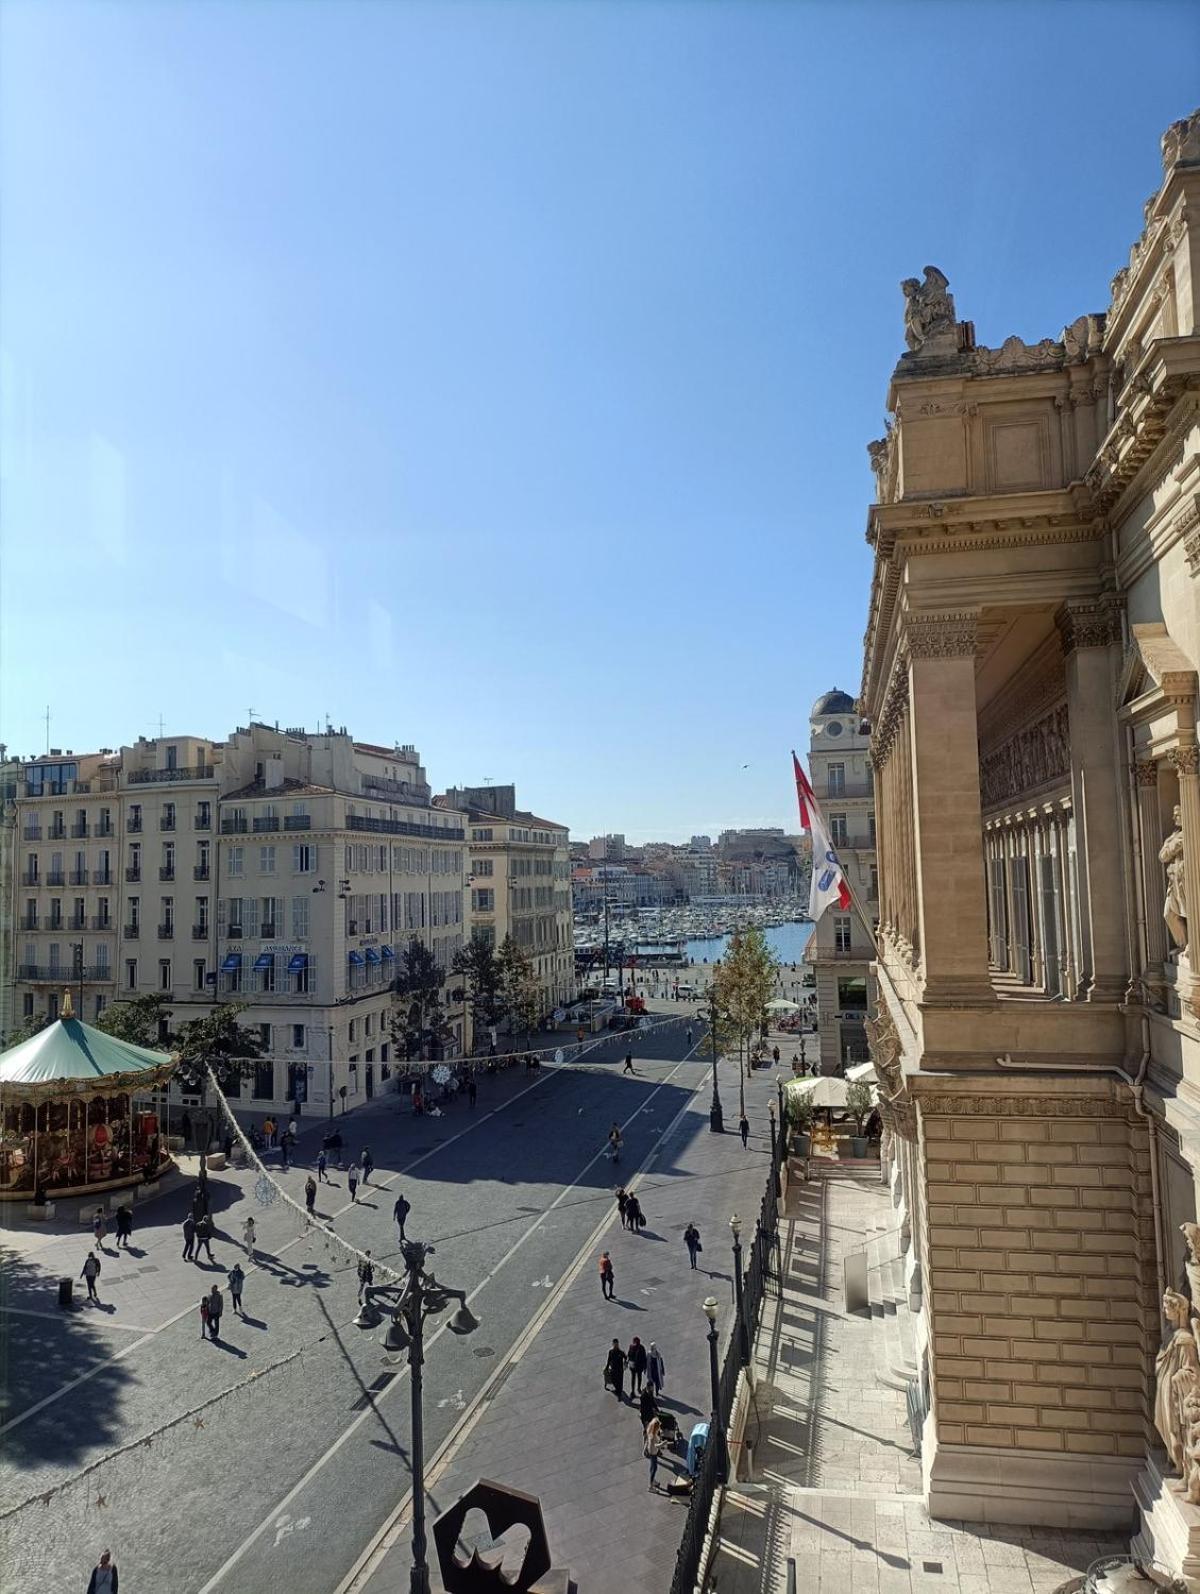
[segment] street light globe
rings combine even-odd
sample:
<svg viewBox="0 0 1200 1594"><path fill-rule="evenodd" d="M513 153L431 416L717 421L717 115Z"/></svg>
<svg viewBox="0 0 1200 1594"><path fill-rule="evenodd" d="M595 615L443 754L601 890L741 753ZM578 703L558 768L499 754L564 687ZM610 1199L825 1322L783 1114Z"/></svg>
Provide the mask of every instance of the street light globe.
<svg viewBox="0 0 1200 1594"><path fill-rule="evenodd" d="M710 1296L703 1302L702 1309L711 1324L715 1325L719 1306L715 1297Z"/></svg>
<svg viewBox="0 0 1200 1594"><path fill-rule="evenodd" d="M731 1231L735 1242L739 1240L742 1226L742 1221L735 1211L729 1221L729 1227Z"/></svg>

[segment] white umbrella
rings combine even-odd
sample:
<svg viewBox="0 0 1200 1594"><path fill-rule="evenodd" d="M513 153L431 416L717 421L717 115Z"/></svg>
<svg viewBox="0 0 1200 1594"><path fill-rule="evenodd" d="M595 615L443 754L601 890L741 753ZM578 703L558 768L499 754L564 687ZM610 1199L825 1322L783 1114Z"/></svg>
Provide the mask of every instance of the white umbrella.
<svg viewBox="0 0 1200 1594"><path fill-rule="evenodd" d="M775 999L765 1004L766 1011L800 1011L800 1005L794 1002L784 999Z"/></svg>
<svg viewBox="0 0 1200 1594"><path fill-rule="evenodd" d="M871 1060L846 1068L846 1079L853 1082L865 1082L872 1085L877 1084L877 1077L874 1064Z"/></svg>
<svg viewBox="0 0 1200 1594"><path fill-rule="evenodd" d="M815 1107L842 1108L846 1107L847 1080L837 1076L818 1076L791 1080L785 1086L786 1093L793 1096L803 1096Z"/></svg>

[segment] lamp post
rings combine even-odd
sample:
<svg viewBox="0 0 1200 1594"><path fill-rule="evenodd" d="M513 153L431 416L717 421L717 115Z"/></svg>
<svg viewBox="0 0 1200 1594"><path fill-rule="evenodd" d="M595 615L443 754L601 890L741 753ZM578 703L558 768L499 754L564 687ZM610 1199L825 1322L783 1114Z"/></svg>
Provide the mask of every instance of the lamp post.
<svg viewBox="0 0 1200 1594"><path fill-rule="evenodd" d="M779 1193L778 1175L779 1165L776 1106L774 1100L768 1103L770 1139L771 1143L771 1158L772 1174L777 1197Z"/></svg>
<svg viewBox="0 0 1200 1594"><path fill-rule="evenodd" d="M403 1285L370 1287L367 1292L367 1308L373 1307L373 1297L396 1298L392 1316L384 1340L386 1351L398 1354L407 1350L411 1377L412 1444L411 1465L413 1483L412 1560L408 1594L431 1594L425 1521L423 1423L424 1324L429 1317L445 1310L453 1299L460 1305L448 1326L452 1332L463 1336L478 1327L478 1322L467 1305L465 1292L439 1283L424 1266L435 1247L416 1241L403 1241L401 1247L406 1272ZM363 1309L356 1320L363 1326L372 1326L373 1311Z"/></svg>
<svg viewBox="0 0 1200 1594"><path fill-rule="evenodd" d="M741 1365L748 1366L750 1359L750 1339L744 1311L741 1233L741 1219L735 1211L729 1220L734 1260L734 1278L735 1300L739 1338L739 1353Z"/></svg>
<svg viewBox="0 0 1200 1594"><path fill-rule="evenodd" d="M717 1353L718 1335L716 1320L719 1308L717 1300L710 1296L704 1301L702 1309L709 1323L707 1335L709 1350L712 1407L709 1428L710 1443L716 1446L716 1468L717 1482L723 1484L727 1481L727 1466L724 1436L720 1415L720 1397Z"/></svg>
<svg viewBox="0 0 1200 1594"><path fill-rule="evenodd" d="M710 1131L720 1133L724 1132L723 1111L718 1091L717 1070L718 1044L717 1011L717 1001L714 978L710 983L709 992L710 1018L710 1038L712 1050L712 1098L710 1108Z"/></svg>

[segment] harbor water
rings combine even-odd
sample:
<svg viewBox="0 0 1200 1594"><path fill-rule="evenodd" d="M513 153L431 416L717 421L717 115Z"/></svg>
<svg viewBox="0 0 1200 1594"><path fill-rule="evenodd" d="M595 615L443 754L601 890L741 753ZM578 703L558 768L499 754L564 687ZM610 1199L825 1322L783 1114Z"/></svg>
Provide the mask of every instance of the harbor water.
<svg viewBox="0 0 1200 1594"><path fill-rule="evenodd" d="M799 963L814 927L811 922L790 922L782 925L765 927L762 932L768 946L780 963L787 964ZM687 955L691 962L702 963L706 960L711 964L724 955L731 937L727 935L688 938Z"/></svg>

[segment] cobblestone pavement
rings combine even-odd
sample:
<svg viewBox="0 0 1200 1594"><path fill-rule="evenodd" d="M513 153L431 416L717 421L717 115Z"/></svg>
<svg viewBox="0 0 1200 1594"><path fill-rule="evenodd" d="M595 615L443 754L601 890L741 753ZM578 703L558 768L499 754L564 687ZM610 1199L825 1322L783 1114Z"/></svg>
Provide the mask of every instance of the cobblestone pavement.
<svg viewBox="0 0 1200 1594"><path fill-rule="evenodd" d="M921 1467L912 1449L903 1381L889 1372L903 1353L902 1325L877 1314L845 1311L842 1265L847 1254L895 1228L889 1193L874 1172L847 1172L792 1186L782 1235L785 1279L781 1298L769 1299L755 1348L756 1400L746 1434L754 1452L753 1482L734 1484L727 1493L712 1570L718 1594L756 1594L785 1589L787 1560L794 1557L798 1587L834 1594L1048 1594L1079 1577L1095 1559L1128 1551L1125 1536L930 1520L921 1502Z"/></svg>

